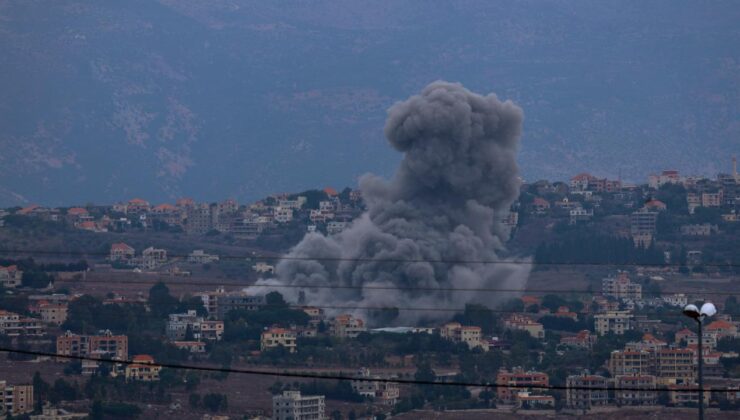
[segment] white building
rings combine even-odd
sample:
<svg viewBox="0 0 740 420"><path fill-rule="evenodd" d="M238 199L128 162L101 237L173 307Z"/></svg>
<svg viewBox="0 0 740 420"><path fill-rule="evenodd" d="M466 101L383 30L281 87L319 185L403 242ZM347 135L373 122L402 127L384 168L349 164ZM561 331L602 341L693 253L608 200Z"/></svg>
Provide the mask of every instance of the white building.
<svg viewBox="0 0 740 420"><path fill-rule="evenodd" d="M272 420L325 420L325 396L302 396L300 391L284 391L282 395L273 396L273 403Z"/></svg>
<svg viewBox="0 0 740 420"><path fill-rule="evenodd" d="M155 247L149 247L142 252L141 267L144 270L153 270L167 262L167 251L163 249L153 248Z"/></svg>
<svg viewBox="0 0 740 420"><path fill-rule="evenodd" d="M616 335L623 335L625 331L633 329L633 315L626 311L610 311L604 314L597 314L595 317L595 329L598 335L603 336L610 332L614 333Z"/></svg>
<svg viewBox="0 0 740 420"><path fill-rule="evenodd" d="M214 262L219 260L219 255L208 254L201 250L194 250L189 254L187 259L189 263L200 264L205 264Z"/></svg>

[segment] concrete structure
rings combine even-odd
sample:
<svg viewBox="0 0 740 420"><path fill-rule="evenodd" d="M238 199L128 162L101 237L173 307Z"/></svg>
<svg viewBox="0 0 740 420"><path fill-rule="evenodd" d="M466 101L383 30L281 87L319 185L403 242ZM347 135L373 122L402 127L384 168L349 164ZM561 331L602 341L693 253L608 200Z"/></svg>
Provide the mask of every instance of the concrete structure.
<svg viewBox="0 0 740 420"><path fill-rule="evenodd" d="M56 344L56 353L60 355L81 356L86 356L99 355L108 357L119 360L126 360L128 357L128 337L125 335L113 335L110 330L105 330L96 335L80 335L74 334L69 331L57 337ZM64 358L59 358L60 361L64 361L69 360Z"/></svg>
<svg viewBox="0 0 740 420"><path fill-rule="evenodd" d="M261 333L260 345L261 351L264 351L280 347L282 346L291 353L297 352L297 334L293 331L282 328L271 328Z"/></svg>
<svg viewBox="0 0 740 420"><path fill-rule="evenodd" d="M65 420L82 419L86 419L89 417L89 413L73 413L68 411L61 408L43 407L41 414L33 415L29 416L30 420Z"/></svg>
<svg viewBox="0 0 740 420"><path fill-rule="evenodd" d="M349 314L342 314L344 315L339 315L329 321L329 331L330 335L341 338L355 338L360 334L367 331L364 321Z"/></svg>
<svg viewBox="0 0 740 420"><path fill-rule="evenodd" d="M382 381L374 381L371 379L382 379L377 375L371 375L370 370L366 368L360 368L356 377L364 380L353 380L350 385L357 394L374 399L376 401L386 405L394 405L400 396L398 383Z"/></svg>
<svg viewBox="0 0 740 420"><path fill-rule="evenodd" d="M202 317L197 315L196 310L189 310L185 313L177 314L170 314L169 317L166 330L167 337L171 340L178 341L186 339L188 331L191 331L193 340L206 340L217 341L221 340L224 332L224 321L206 320Z"/></svg>
<svg viewBox="0 0 740 420"><path fill-rule="evenodd" d="M644 207L630 214L630 232L636 246L648 247L652 242L653 235L655 235L658 212L651 210L646 207Z"/></svg>
<svg viewBox="0 0 740 420"><path fill-rule="evenodd" d="M611 352L607 367L612 376L625 375L645 375L653 373L653 354L647 351L625 350L615 350Z"/></svg>
<svg viewBox="0 0 740 420"><path fill-rule="evenodd" d="M464 343L471 349L478 347L482 348L484 351L488 351L488 343L482 339L481 328L476 326L464 326L456 322L451 322L444 325L440 328L440 336L448 340L458 343Z"/></svg>
<svg viewBox="0 0 740 420"><path fill-rule="evenodd" d="M66 321L68 313L68 306L66 302L64 303L43 303L39 305L39 311L41 318L43 322L55 325L60 325Z"/></svg>
<svg viewBox="0 0 740 420"><path fill-rule="evenodd" d="M625 331L633 329L633 315L626 311L610 311L606 313L595 315L595 329L598 335L603 336L610 332L611 332L617 335L623 335Z"/></svg>
<svg viewBox="0 0 740 420"><path fill-rule="evenodd" d="M696 376L694 360L694 351L684 348L666 348L658 350L655 354L656 356L656 374L663 383L685 384L694 383Z"/></svg>
<svg viewBox="0 0 740 420"><path fill-rule="evenodd" d="M617 276L602 279L602 291L604 296L610 296L619 299L626 299L637 300L642 299L642 287L640 284L631 282L627 272L619 272Z"/></svg>
<svg viewBox="0 0 740 420"><path fill-rule="evenodd" d="M549 378L546 373L531 371L525 371L520 368L515 368L512 372L502 368L498 373L496 378L497 390L497 398L501 401L510 403L515 401L517 393L524 391L523 386L540 386L547 387L549 384ZM505 387L507 385L514 385L516 388Z"/></svg>
<svg viewBox="0 0 740 420"><path fill-rule="evenodd" d="M615 402L619 405L654 405L657 403L656 378L651 375L620 375L615 378Z"/></svg>
<svg viewBox="0 0 740 420"><path fill-rule="evenodd" d="M9 414L13 416L16 416L32 412L34 409L34 400L33 385L11 385L6 383L3 379L0 383L0 414Z"/></svg>
<svg viewBox="0 0 740 420"><path fill-rule="evenodd" d="M302 396L300 391L284 391L282 395L273 396L273 401L272 420L322 420L326 419L325 412L325 400L324 396Z"/></svg>
<svg viewBox="0 0 740 420"><path fill-rule="evenodd" d="M3 310L0 310L0 334L2 334L13 337L22 336L41 336L45 334L44 328L40 320L21 316L19 314Z"/></svg>
<svg viewBox="0 0 740 420"><path fill-rule="evenodd" d="M7 288L16 288L22 284L23 271L19 270L16 265L10 265L8 266L0 266L0 287Z"/></svg>
<svg viewBox="0 0 740 420"><path fill-rule="evenodd" d="M140 267L144 270L154 270L167 262L167 251L164 249L160 249L152 247L148 247L142 252L141 265Z"/></svg>
<svg viewBox="0 0 740 420"><path fill-rule="evenodd" d="M565 346L572 347L581 348L586 350L590 350L597 341L597 335L591 334L589 330L582 330L574 336L570 337L561 337L560 344Z"/></svg>
<svg viewBox="0 0 740 420"><path fill-rule="evenodd" d="M545 335L544 329L541 323L535 321L531 318L525 315L515 314L504 320L504 326L506 329L519 330L528 332L533 337L539 339L544 339Z"/></svg>
<svg viewBox="0 0 740 420"><path fill-rule="evenodd" d="M219 255L208 254L201 250L194 250L188 255L187 262L195 264L206 264L214 262L219 261Z"/></svg>
<svg viewBox="0 0 740 420"><path fill-rule="evenodd" d="M132 264L135 257L135 249L127 244L120 242L122 243L115 243L111 245L110 253L109 258L110 262L115 263L128 264Z"/></svg>
<svg viewBox="0 0 740 420"><path fill-rule="evenodd" d="M588 409L594 406L598 406L607 405L609 401L609 381L603 376L583 374L584 375L572 375L567 377L566 382L566 405L571 408L584 409ZM581 388L594 388L592 389L579 389Z"/></svg>

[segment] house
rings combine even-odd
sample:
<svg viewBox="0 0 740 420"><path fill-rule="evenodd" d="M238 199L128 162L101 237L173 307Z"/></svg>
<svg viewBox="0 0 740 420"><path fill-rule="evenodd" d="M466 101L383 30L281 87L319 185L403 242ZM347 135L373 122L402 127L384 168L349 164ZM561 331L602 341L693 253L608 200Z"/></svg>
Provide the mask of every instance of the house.
<svg viewBox="0 0 740 420"><path fill-rule="evenodd" d="M528 316L519 314L513 314L504 321L504 328L514 330L519 330L528 332L533 338L544 339L545 335L544 328L541 323L535 321Z"/></svg>
<svg viewBox="0 0 740 420"><path fill-rule="evenodd" d="M464 343L471 349L478 347L482 348L484 351L488 351L488 342L482 339L481 328L476 326L464 326L456 322L450 322L440 328L440 336L448 340L458 343Z"/></svg>
<svg viewBox="0 0 740 420"><path fill-rule="evenodd" d="M738 338L738 329L737 325L731 322L724 320L716 320L707 325L704 329L705 332L713 336L714 336L715 340L720 340L724 338Z"/></svg>
<svg viewBox="0 0 740 420"><path fill-rule="evenodd" d="M596 342L596 335L592 334L589 330L582 330L574 336L570 337L561 337L560 344L565 346L572 347L581 348L586 350L590 350Z"/></svg>
<svg viewBox="0 0 740 420"><path fill-rule="evenodd" d="M131 264L134 259L135 255L135 249L126 244L121 242L122 243L115 243L111 245L109 259L111 263L116 262L124 264Z"/></svg>
<svg viewBox="0 0 740 420"><path fill-rule="evenodd" d="M669 385L668 388L668 399L671 405L682 406L688 405L697 406L699 401L699 394L696 390L698 385L693 384ZM712 393L711 386L704 385L704 404L708 406Z"/></svg>
<svg viewBox="0 0 740 420"><path fill-rule="evenodd" d="M539 197L535 197L533 200L532 205L532 209L534 213L539 214L545 214L550 208L550 203L546 200L543 198Z"/></svg>
<svg viewBox="0 0 740 420"><path fill-rule="evenodd" d="M680 228L681 235L688 236L709 236L713 233L718 232L718 226L707 223L702 224L694 224L682 225Z"/></svg>
<svg viewBox="0 0 740 420"><path fill-rule="evenodd" d="M144 270L154 270L167 262L167 251L164 249L160 249L152 247L148 247L142 252L141 267Z"/></svg>
<svg viewBox="0 0 740 420"><path fill-rule="evenodd" d="M260 345L261 351L264 351L280 347L284 347L291 353L297 352L297 337L295 332L287 329L273 327L261 333Z"/></svg>
<svg viewBox="0 0 740 420"><path fill-rule="evenodd" d="M649 210L654 211L660 212L665 210L667 209L667 205L663 202L659 200L655 199L650 199L644 203L643 207Z"/></svg>
<svg viewBox="0 0 740 420"><path fill-rule="evenodd" d="M125 377L126 381L137 381L150 382L159 381L159 376L162 368L154 363L153 357L149 355L135 355L132 360L133 363L126 366L125 369Z"/></svg>
<svg viewBox="0 0 740 420"><path fill-rule="evenodd" d="M16 288L22 284L23 271L19 270L16 265L10 265L8 266L0 266L0 286L4 288Z"/></svg>
<svg viewBox="0 0 740 420"><path fill-rule="evenodd" d="M377 375L371 375L369 369L363 367L359 369L357 374L351 382L352 389L357 394L374 399L376 401L386 405L394 406L400 396L398 383L372 379L384 379Z"/></svg>
<svg viewBox="0 0 740 420"><path fill-rule="evenodd" d="M60 303L39 303L39 311L41 318L43 322L55 325L60 325L66 321L68 313L68 306L66 302Z"/></svg>
<svg viewBox="0 0 740 420"><path fill-rule="evenodd" d="M222 339L224 331L224 321L206 320L197 314L196 310L189 310L185 313L175 314L169 314L166 330L167 338L173 341L179 341L188 339L188 332L192 335L191 339L200 340L218 341Z"/></svg>
<svg viewBox="0 0 740 420"><path fill-rule="evenodd" d="M149 202L145 200L138 198L133 199L129 200L126 206L126 213L132 213L137 214L148 213L151 207Z"/></svg>
<svg viewBox="0 0 740 420"><path fill-rule="evenodd" d="M86 357L93 354L106 355L114 359L121 360L126 360L128 357L128 337L125 335L113 335L110 330L100 331L97 335L82 335L74 334L69 331L57 337L56 342L56 353L60 355ZM63 357L58 360L68 360Z"/></svg>
<svg viewBox="0 0 740 420"><path fill-rule="evenodd" d="M273 396L272 420L322 420L326 418L325 413L325 400L324 396L302 396L300 391L283 391L282 395Z"/></svg>
<svg viewBox="0 0 740 420"><path fill-rule="evenodd" d="M219 261L219 255L208 254L201 250L194 250L188 255L187 262L194 264L208 264L214 262Z"/></svg>
<svg viewBox="0 0 740 420"><path fill-rule="evenodd" d="M597 178L588 173L581 173L571 177L569 185L572 190L584 191L588 189L589 183L593 180Z"/></svg>
<svg viewBox="0 0 740 420"><path fill-rule="evenodd" d="M528 391L521 391L516 393L516 397L515 400L517 408L526 409L553 409L555 406L555 400L553 396L549 395L534 394Z"/></svg>
<svg viewBox="0 0 740 420"><path fill-rule="evenodd" d="M364 321L349 314L342 314L344 315L339 315L329 321L329 332L331 336L342 338L355 338L360 334L367 331Z"/></svg>
<svg viewBox="0 0 740 420"><path fill-rule="evenodd" d="M702 207L721 207L723 203L723 192L724 191L720 190L716 192L703 192L701 195L701 203Z"/></svg>
<svg viewBox="0 0 740 420"><path fill-rule="evenodd" d="M173 345L179 349L184 349L192 353L206 353L206 343L202 341L173 341Z"/></svg>
<svg viewBox="0 0 740 420"><path fill-rule="evenodd" d="M625 350L642 351L655 352L668 346L665 341L658 339L650 333L645 333L643 336L641 341L628 343L625 346Z"/></svg>
<svg viewBox="0 0 740 420"><path fill-rule="evenodd" d="M347 222L339 221L332 221L327 224L327 233L330 235L334 235L339 233L345 229L347 225Z"/></svg>
<svg viewBox="0 0 740 420"><path fill-rule="evenodd" d="M587 222L593 218L593 209L586 209L580 207L569 210L569 214L570 218L569 220L569 224L574 225L578 224L580 222Z"/></svg>
<svg viewBox="0 0 740 420"><path fill-rule="evenodd" d="M13 416L19 416L34 411L34 390L32 385L10 385L4 380L0 382L0 413L5 414L9 414Z"/></svg>

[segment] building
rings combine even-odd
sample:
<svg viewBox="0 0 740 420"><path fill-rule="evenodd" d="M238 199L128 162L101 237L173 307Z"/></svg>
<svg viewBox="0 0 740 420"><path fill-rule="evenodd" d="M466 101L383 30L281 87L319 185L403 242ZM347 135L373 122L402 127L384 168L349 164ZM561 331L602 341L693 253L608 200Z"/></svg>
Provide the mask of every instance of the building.
<svg viewBox="0 0 740 420"><path fill-rule="evenodd" d="M581 207L577 207L569 210L569 223L574 226L580 222L585 222L590 221L593 217L593 209L585 209Z"/></svg>
<svg viewBox="0 0 740 420"><path fill-rule="evenodd" d="M642 299L642 287L640 284L631 282L627 272L619 272L617 276L602 279L602 291L604 296L610 296L619 299L624 299L637 300Z"/></svg>
<svg viewBox="0 0 740 420"><path fill-rule="evenodd" d="M609 361L607 363L607 368L612 376L623 375L645 375L653 373L653 354L647 351L627 350L615 350L611 352Z"/></svg>
<svg viewBox="0 0 740 420"><path fill-rule="evenodd" d="M675 385L669 385L668 390L669 400L670 404L677 406L682 406L690 404L695 406L698 405L699 399L699 394L696 390L698 386L692 383L693 384ZM711 394L711 387L704 385L704 405L709 405Z"/></svg>
<svg viewBox="0 0 740 420"><path fill-rule="evenodd" d="M325 420L325 400L324 396L302 396L300 391L284 391L282 395L273 396L273 401L272 420Z"/></svg>
<svg viewBox="0 0 740 420"><path fill-rule="evenodd" d="M707 325L704 329L705 332L709 334L714 336L715 340L720 340L724 338L738 338L738 329L737 325L731 322L724 320L716 320Z"/></svg>
<svg viewBox="0 0 740 420"><path fill-rule="evenodd" d="M211 207L205 203L198 204L194 204L186 208L186 214L185 229L186 233L193 235L202 235L210 231L212 227Z"/></svg>
<svg viewBox="0 0 740 420"><path fill-rule="evenodd" d="M32 412L34 409L34 400L33 385L10 385L4 380L0 382L0 414L8 414L16 416Z"/></svg>
<svg viewBox="0 0 740 420"><path fill-rule="evenodd" d="M712 225L708 223L704 223L702 224L696 224L682 225L680 228L681 235L688 236L709 236L713 233L717 233L718 229L717 225Z"/></svg>
<svg viewBox="0 0 740 420"><path fill-rule="evenodd" d="M500 401L512 403L516 401L516 397L519 392L525 391L527 387L537 388L538 387L549 387L549 378L546 373L531 371L525 371L520 368L515 368L512 372L502 368L498 373L496 378L497 390L497 397ZM514 388L506 386L514 386Z"/></svg>
<svg viewBox="0 0 740 420"><path fill-rule="evenodd" d="M266 305L265 296L261 295L252 295L242 291L226 293L215 296L216 308L215 314L219 319L223 319L228 312L234 310L240 310L255 311Z"/></svg>
<svg viewBox="0 0 740 420"><path fill-rule="evenodd" d="M544 339L545 335L544 328L541 323L535 321L531 318L525 315L515 314L504 320L504 326L506 329L526 331L533 337L539 339Z"/></svg>
<svg viewBox="0 0 740 420"><path fill-rule="evenodd" d="M701 207L721 207L723 203L723 192L724 191L720 190L716 192L703 192L701 195Z"/></svg>
<svg viewBox="0 0 740 420"><path fill-rule="evenodd" d="M667 343L657 338L650 333L645 333L640 341L627 343L625 346L625 350L642 351L655 352L666 347Z"/></svg>
<svg viewBox="0 0 740 420"><path fill-rule="evenodd" d="M42 413L40 414L29 416L30 420L66 420L81 419L85 419L89 418L89 413L73 413L61 408L55 408L46 406L42 408Z"/></svg>
<svg viewBox="0 0 740 420"><path fill-rule="evenodd" d="M584 409L588 409L594 406L600 406L609 404L609 383L605 377L597 375L592 375L584 374L582 375L572 375L567 377L566 382L566 405L571 408Z"/></svg>
<svg viewBox="0 0 740 420"><path fill-rule="evenodd" d="M21 316L19 314L3 310L0 310L0 334L2 334L13 337L22 336L41 336L45 334L44 328L40 320Z"/></svg>
<svg viewBox="0 0 740 420"><path fill-rule="evenodd" d="M62 303L53 303L41 303L39 306L39 312L41 316L42 322L55 325L60 325L66 321L68 313L68 306L66 302Z"/></svg>
<svg viewBox="0 0 740 420"><path fill-rule="evenodd" d="M135 249L126 244L121 242L122 243L115 243L111 245L109 259L111 263L132 264L135 257Z"/></svg>
<svg viewBox="0 0 740 420"><path fill-rule="evenodd" d="M657 189L666 184L677 184L681 182L681 178L678 170L665 170L660 174L653 174L649 175L648 180L648 184L650 188Z"/></svg>
<svg viewBox="0 0 740 420"><path fill-rule="evenodd" d="M137 381L150 382L159 381L159 377L161 370L161 366L156 365L153 358L149 355L135 355L132 360L133 363L126 366L125 369L125 377L126 381Z"/></svg>
<svg viewBox="0 0 740 420"><path fill-rule="evenodd" d="M206 343L202 341L173 341L173 345L179 349L184 349L192 353L206 353Z"/></svg>
<svg viewBox="0 0 740 420"><path fill-rule="evenodd" d="M574 336L568 337L561 337L560 344L568 347L572 347L579 348L587 350L591 350L593 346L597 341L597 337L588 330L582 330Z"/></svg>
<svg viewBox="0 0 740 420"><path fill-rule="evenodd" d="M110 330L105 330L96 335L80 335L74 334L69 331L57 337L56 342L56 353L60 355L87 357L85 356L99 355L108 357L119 360L126 360L128 357L128 337L125 335L113 335ZM61 357L60 360L68 360Z"/></svg>
<svg viewBox="0 0 740 420"><path fill-rule="evenodd" d="M220 260L218 255L208 254L201 250L194 250L188 255L187 262L195 264L206 264L215 262Z"/></svg>
<svg viewBox="0 0 740 420"><path fill-rule="evenodd" d="M464 326L456 322L451 322L444 325L440 328L440 336L445 339L458 343L464 343L471 349L478 347L482 348L484 351L488 351L488 342L482 339L482 335L481 328L476 326Z"/></svg>
<svg viewBox="0 0 740 420"><path fill-rule="evenodd" d="M681 384L693 383L696 377L694 358L694 350L683 348L664 348L656 351L656 374L664 383Z"/></svg>
<svg viewBox="0 0 740 420"><path fill-rule="evenodd" d="M353 391L362 396L371 398L376 401L380 402L387 405L394 405L400 396L398 383L379 380L384 379L377 375L373 376L368 368L360 368L356 376L357 379L352 380L351 384Z"/></svg>
<svg viewBox="0 0 740 420"><path fill-rule="evenodd" d="M175 341L187 340L189 331L193 340L203 340L218 341L222 339L224 331L224 321L206 320L202 317L197 315L196 310L189 310L185 313L177 314L170 314L167 325L166 332L168 339Z"/></svg>
<svg viewBox="0 0 740 420"><path fill-rule="evenodd" d="M654 405L657 403L656 380L655 376L649 375L620 375L615 377L615 402L619 405Z"/></svg>
<svg viewBox="0 0 740 420"><path fill-rule="evenodd" d="M148 247L142 252L141 267L144 270L154 270L160 266L167 262L167 251L164 249L160 249L152 247Z"/></svg>
<svg viewBox="0 0 740 420"><path fill-rule="evenodd" d="M625 331L633 329L633 315L627 311L610 311L606 313L595 315L595 329L598 335L602 336L611 332L617 335L623 335Z"/></svg>
<svg viewBox="0 0 740 420"><path fill-rule="evenodd" d="M329 331L330 335L341 338L355 338L360 334L367 331L364 321L349 314L342 314L344 315L339 315L329 321Z"/></svg>
<svg viewBox="0 0 740 420"><path fill-rule="evenodd" d="M282 328L277 328L273 327L261 333L260 346L261 351L264 351L280 347L283 347L291 353L297 352L297 337L295 332L293 331Z"/></svg>
<svg viewBox="0 0 740 420"><path fill-rule="evenodd" d="M517 408L526 409L553 409L555 406L555 400L553 396L549 395L534 394L528 391L518 391L515 396L515 401Z"/></svg>
<svg viewBox="0 0 740 420"><path fill-rule="evenodd" d="M649 247L656 230L656 224L658 212L645 207L644 207L630 214L630 233L636 246Z"/></svg>
<svg viewBox="0 0 740 420"><path fill-rule="evenodd" d="M0 266L0 287L7 288L16 288L22 284L23 271L19 270L16 265L9 265L8 267Z"/></svg>
<svg viewBox="0 0 740 420"><path fill-rule="evenodd" d="M330 221L327 225L327 234L332 235L333 235L337 234L341 232L346 228L347 224L347 222L341 221Z"/></svg>

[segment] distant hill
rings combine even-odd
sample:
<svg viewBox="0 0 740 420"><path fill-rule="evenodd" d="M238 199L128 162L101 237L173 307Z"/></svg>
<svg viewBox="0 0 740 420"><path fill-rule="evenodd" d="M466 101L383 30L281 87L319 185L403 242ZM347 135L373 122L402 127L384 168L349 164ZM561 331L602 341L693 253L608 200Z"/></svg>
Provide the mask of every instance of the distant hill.
<svg viewBox="0 0 740 420"><path fill-rule="evenodd" d="M320 1L276 2L221 0L32 1L11 0L0 3L0 207L31 202L51 205L90 202L108 202L138 196L157 202L184 195L207 201L231 196L244 201L280 191L295 191L318 185L351 186L365 171L391 175L399 157L386 146L382 133L386 108L437 79L459 81L477 92L493 91L525 108L525 134L520 160L525 179L568 177L577 171L642 180L647 172L670 167L708 175L729 167L729 154L740 152L740 4L732 1L695 2L672 0L611 2L543 0L509 2L461 1L451 3L387 1Z"/></svg>

